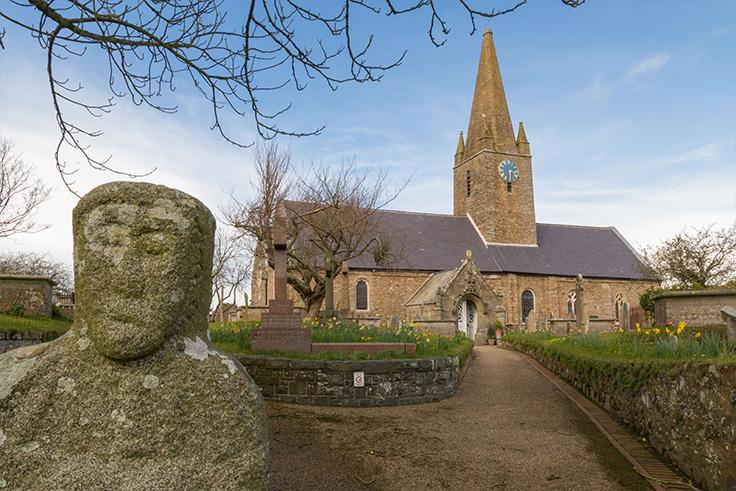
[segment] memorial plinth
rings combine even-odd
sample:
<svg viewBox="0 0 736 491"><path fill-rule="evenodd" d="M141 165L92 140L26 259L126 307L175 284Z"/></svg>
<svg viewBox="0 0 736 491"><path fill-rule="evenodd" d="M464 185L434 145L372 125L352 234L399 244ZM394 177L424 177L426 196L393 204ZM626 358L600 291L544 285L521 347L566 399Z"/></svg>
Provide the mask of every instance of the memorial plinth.
<svg viewBox="0 0 736 491"><path fill-rule="evenodd" d="M251 332L251 351L273 351L306 352L311 352L311 329L304 328L302 322L302 313L294 311L292 300L275 300L270 301L269 310L261 315L261 329L256 329Z"/></svg>
<svg viewBox="0 0 736 491"><path fill-rule="evenodd" d="M303 328L301 312L295 312L293 303L287 296L287 271L286 256L287 236L284 216L280 209L277 214L272 233L272 238L274 245L274 282L275 298L270 301L268 312L264 312L261 317L261 328L251 331L251 351L270 351L311 352L311 329Z"/></svg>

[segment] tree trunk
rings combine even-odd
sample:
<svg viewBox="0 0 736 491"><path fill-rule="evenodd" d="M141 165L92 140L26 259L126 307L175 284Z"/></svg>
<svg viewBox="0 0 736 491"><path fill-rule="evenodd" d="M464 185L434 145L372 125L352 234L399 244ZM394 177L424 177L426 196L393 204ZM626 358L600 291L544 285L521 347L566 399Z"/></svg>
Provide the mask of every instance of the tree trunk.
<svg viewBox="0 0 736 491"><path fill-rule="evenodd" d="M317 296L311 296L304 300L306 311L306 316L312 318L318 318L320 309L325 295L319 295Z"/></svg>

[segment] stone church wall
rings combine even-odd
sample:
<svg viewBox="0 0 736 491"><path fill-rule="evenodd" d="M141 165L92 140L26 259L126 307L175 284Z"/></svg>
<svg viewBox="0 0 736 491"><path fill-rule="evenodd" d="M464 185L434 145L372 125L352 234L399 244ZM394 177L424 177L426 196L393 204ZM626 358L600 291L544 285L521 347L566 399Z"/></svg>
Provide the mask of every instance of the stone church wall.
<svg viewBox="0 0 736 491"><path fill-rule="evenodd" d="M575 290L575 278L546 276L504 274L502 275L485 275L486 281L499 293L503 295L507 323L517 325L521 323L521 295L527 289L531 290L535 299L535 314L540 323L552 318L570 318L574 316L568 313L567 299L569 293ZM590 316L611 319L615 317L615 299L618 294L622 294L625 302L632 306L639 305L639 296L648 288L658 283L649 281L640 281L605 279L586 278L584 283L586 290L586 306Z"/></svg>
<svg viewBox="0 0 736 491"><path fill-rule="evenodd" d="M404 304L429 276L429 272L405 271L373 271L351 270L348 275L350 310L355 317L378 318L387 323L394 317L409 320L409 313ZM506 324L521 325L521 295L527 288L533 292L535 299L535 313L541 328L548 319L571 318L567 310L567 295L575 289L575 277L563 277L508 274L484 274L484 279L502 298L502 304L506 311ZM586 302L589 315L603 319L613 319L615 315L615 297L621 293L630 306L638 306L640 294L657 282L643 281L585 278ZM368 283L368 299L369 309L365 311L355 311L355 284L362 279ZM334 299L337 310L344 309L345 298L344 291L345 285L344 275L340 274L335 280ZM294 300L295 306L304 307L298 295L289 287L289 298ZM268 283L271 299L273 282L271 278Z"/></svg>

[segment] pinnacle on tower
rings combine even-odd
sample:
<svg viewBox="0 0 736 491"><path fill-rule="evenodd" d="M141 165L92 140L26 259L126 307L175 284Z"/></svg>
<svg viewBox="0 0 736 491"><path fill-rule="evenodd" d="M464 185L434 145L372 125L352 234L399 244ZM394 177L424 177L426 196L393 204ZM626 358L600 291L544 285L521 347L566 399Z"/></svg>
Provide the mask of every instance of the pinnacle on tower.
<svg viewBox="0 0 736 491"><path fill-rule="evenodd" d="M484 149L494 149L504 152L516 152L516 140L507 104L499 66L494 45L492 32L488 28L484 34L467 136L466 147L472 154Z"/></svg>
<svg viewBox="0 0 736 491"><path fill-rule="evenodd" d="M465 146L463 134L463 132L461 129L459 136L459 138L457 148L455 154L455 163L458 164L462 159L464 155L465 150Z"/></svg>
<svg viewBox="0 0 736 491"><path fill-rule="evenodd" d="M516 144L518 153L526 155L530 154L530 148L528 140L525 133L523 122L520 122L518 131L517 135Z"/></svg>

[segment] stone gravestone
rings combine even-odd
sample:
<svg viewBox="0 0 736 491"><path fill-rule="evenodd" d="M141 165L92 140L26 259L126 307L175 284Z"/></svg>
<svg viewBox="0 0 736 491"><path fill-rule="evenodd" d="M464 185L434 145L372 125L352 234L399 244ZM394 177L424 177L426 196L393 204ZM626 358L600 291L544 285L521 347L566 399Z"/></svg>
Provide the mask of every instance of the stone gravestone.
<svg viewBox="0 0 736 491"><path fill-rule="evenodd" d="M527 315L526 323L527 331L528 332L532 333L537 332L537 324L536 313L534 309L531 309Z"/></svg>
<svg viewBox="0 0 736 491"><path fill-rule="evenodd" d="M581 274L578 274L576 280L575 316L576 318L576 328L586 333L589 333L589 319L586 310L584 295L584 291L583 278Z"/></svg>
<svg viewBox="0 0 736 491"><path fill-rule="evenodd" d="M619 317L620 317L620 327L626 331L630 330L631 325L630 324L630 309L628 303L623 303Z"/></svg>
<svg viewBox="0 0 736 491"><path fill-rule="evenodd" d="M635 328L637 324L643 327L645 318L643 311L640 306L635 306L630 308L629 319L629 328Z"/></svg>
<svg viewBox="0 0 736 491"><path fill-rule="evenodd" d="M343 261L341 264L342 288L341 293L341 304L340 313L342 317L350 317L350 297L349 274L349 268L348 261Z"/></svg>
<svg viewBox="0 0 736 491"><path fill-rule="evenodd" d="M268 311L263 313L261 317L261 328L251 331L251 346L253 351L274 351L311 352L311 330L303 327L301 312L295 312L293 302L287 298L287 259L286 255L287 237L285 218L283 213L279 211L274 222L272 237L274 248L274 282L275 298L270 301Z"/></svg>
<svg viewBox="0 0 736 491"><path fill-rule="evenodd" d="M728 341L732 342L736 342L736 307L730 306L725 306L720 311L722 319L726 322L726 337Z"/></svg>
<svg viewBox="0 0 736 491"><path fill-rule="evenodd" d="M0 488L19 489L140 490L177 489L268 489L269 477L269 455L264 403L259 390L240 363L213 349L207 341L207 316L210 302L211 274L215 221L208 209L197 200L181 192L154 184L118 182L99 186L82 198L73 213L76 319L68 333L49 343L18 349L0 356Z"/></svg>

